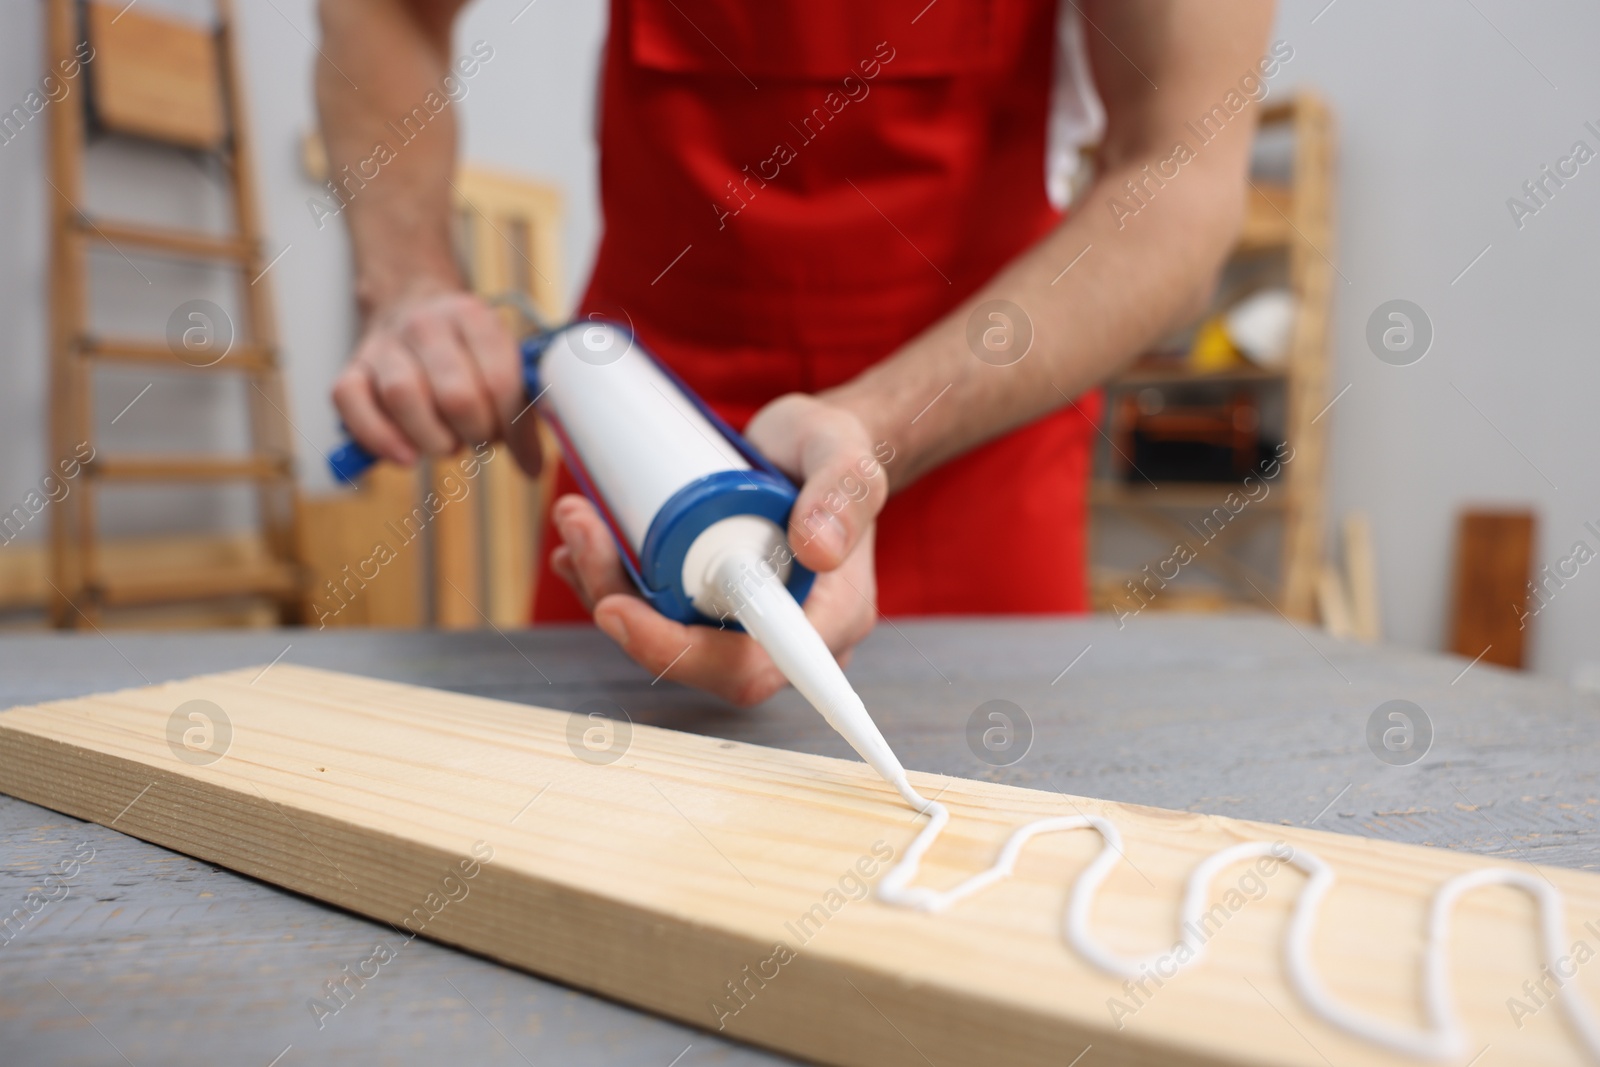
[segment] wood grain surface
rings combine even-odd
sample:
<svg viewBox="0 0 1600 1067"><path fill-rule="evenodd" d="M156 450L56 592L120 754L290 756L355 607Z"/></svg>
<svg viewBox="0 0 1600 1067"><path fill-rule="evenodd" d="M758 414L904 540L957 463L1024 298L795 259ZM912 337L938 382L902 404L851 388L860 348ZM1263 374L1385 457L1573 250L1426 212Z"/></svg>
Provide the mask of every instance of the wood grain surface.
<svg viewBox="0 0 1600 1067"><path fill-rule="evenodd" d="M1111 619L909 621L881 625L859 648L848 672L907 766L923 771L1453 849L1548 868L1600 870L1600 698L1545 679L1459 658L1343 642L1269 618L1145 616L1121 628ZM420 938L405 941L386 925L75 818L0 795L0 914L18 908L80 844L96 852L0 952L0 1043L12 1063L57 1065L384 1064L560 1065L571 1067L768 1067L791 1059ZM741 713L637 668L590 626L471 633L278 631L153 634L13 635L0 640L0 707L71 697L278 660L570 710L602 698L623 706L634 721L814 754L848 756L847 746L790 691ZM1431 746L1409 766L1380 762L1363 735L1373 711L1395 697L1415 701L1432 720ZM1005 699L1021 712L1031 743L999 764L970 747L967 728L979 707ZM318 1021L307 1002L331 977L369 957L381 942L400 957L338 1014ZM1491 1045L1473 1067L1523 1067L1511 1052ZM923 1049L934 1067L956 1067L940 1049ZM1536 1024L1561 1026L1546 1010Z"/></svg>
<svg viewBox="0 0 1600 1067"><path fill-rule="evenodd" d="M11 711L0 716L0 788L390 923L401 947L354 958L310 994L324 1025L355 1004L417 932L699 1025L831 1063L1063 1063L1092 1045L1097 1063L1404 1063L1311 1017L1283 982L1279 942L1301 875L1279 868L1251 879L1243 865L1218 877L1216 899L1236 900L1201 966L1138 998L1076 957L1059 938L1067 884L1099 847L1090 832L1055 835L1032 844L1015 878L940 916L895 911L865 897L865 887L910 840L916 821L864 765L636 725L624 730L574 715L280 664ZM1338 997L1397 1022L1416 1020L1421 919L1428 895L1449 876L1485 862L1459 853L924 774L918 786L951 806L955 822L926 865L925 883L944 886L987 866L1010 829L1045 814L1106 814L1123 826L1129 853L1097 903L1096 929L1111 946L1133 955L1170 945L1182 878L1206 853L1241 840L1276 841L1320 854L1341 872L1316 943L1318 964ZM1512 890L1483 889L1463 905L1453 946L1455 987L1474 1039L1520 1062L1584 1063L1556 1009L1517 1021L1504 1007L1539 970L1531 905ZM1544 868L1571 899L1573 941L1589 938L1580 920L1600 913L1600 878ZM198 752L180 739L198 723L211 726Z"/></svg>

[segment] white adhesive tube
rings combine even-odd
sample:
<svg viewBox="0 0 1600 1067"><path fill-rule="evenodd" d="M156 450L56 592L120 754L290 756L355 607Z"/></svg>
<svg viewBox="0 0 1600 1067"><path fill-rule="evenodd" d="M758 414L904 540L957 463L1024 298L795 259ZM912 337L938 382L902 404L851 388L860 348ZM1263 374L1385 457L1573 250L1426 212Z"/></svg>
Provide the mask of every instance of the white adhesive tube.
<svg viewBox="0 0 1600 1067"><path fill-rule="evenodd" d="M539 358L540 399L595 485L601 488L607 505L636 553L641 549L650 524L667 500L687 485L718 472L749 470L751 465L647 354L622 330L608 323L579 324L554 336Z"/></svg>

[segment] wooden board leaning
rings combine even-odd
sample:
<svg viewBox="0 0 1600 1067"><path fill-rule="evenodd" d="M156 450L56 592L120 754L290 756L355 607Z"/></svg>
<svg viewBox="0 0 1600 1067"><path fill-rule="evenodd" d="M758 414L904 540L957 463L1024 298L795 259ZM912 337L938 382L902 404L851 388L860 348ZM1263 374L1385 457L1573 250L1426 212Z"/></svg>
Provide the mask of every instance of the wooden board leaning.
<svg viewBox="0 0 1600 1067"><path fill-rule="evenodd" d="M645 1008L816 1061L839 1065L1066 1064L1091 1044L1096 1064L1415 1064L1335 1028L1307 1009L1286 981L1281 946L1304 875L1281 862L1240 863L1217 874L1208 907L1206 958L1178 974L1129 983L1094 969L1061 937L1071 884L1102 847L1093 831L1054 833L1029 843L1012 877L938 915L890 908L869 893L922 823L865 765L280 664L0 712L0 790L370 916L383 922ZM950 806L953 822L926 859L919 883L943 888L986 868L1015 827L1048 815L1100 815L1120 825L1127 853L1095 900L1092 926L1103 945L1130 955L1161 951L1174 941L1185 878L1207 854L1251 840L1315 852L1338 871L1314 937L1315 968L1338 1001L1401 1026L1422 1028L1420 963L1429 898L1453 875L1502 863L1448 851L920 774L917 788ZM1515 889L1486 886L1461 901L1450 941L1452 996L1483 1063L1588 1063L1559 1005L1549 1002L1533 901ZM1539 873L1565 894L1577 989L1596 986L1582 966L1600 943L1600 876L1543 867Z"/></svg>

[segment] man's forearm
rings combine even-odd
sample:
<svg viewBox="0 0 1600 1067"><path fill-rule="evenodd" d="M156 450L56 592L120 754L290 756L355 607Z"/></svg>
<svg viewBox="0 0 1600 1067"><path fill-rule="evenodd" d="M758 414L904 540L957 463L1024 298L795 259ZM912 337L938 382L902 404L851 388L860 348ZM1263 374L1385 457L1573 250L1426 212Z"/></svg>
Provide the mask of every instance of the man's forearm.
<svg viewBox="0 0 1600 1067"><path fill-rule="evenodd" d="M1196 180L1186 190L1182 174L1120 231L1104 204L1144 163L1134 159L1091 185L1078 213L899 353L825 397L854 410L869 426L875 440L888 440L896 447L896 490L946 460L1057 408L1115 372L1201 305L1238 222L1238 192ZM1031 349L1018 362L999 366L976 357L967 330L978 304L1002 299L1021 309L1027 320L1009 324L1012 331L1033 330ZM982 327L1007 328L985 319Z"/></svg>
<svg viewBox="0 0 1600 1067"><path fill-rule="evenodd" d="M824 396L861 416L875 439L892 442L896 452L894 487L896 491L935 466L1056 408L1120 369L1184 318L1200 311L1240 224L1256 102L1252 101L1216 138L1201 146L1173 174L1171 156L1178 140L1195 141L1183 122L1206 113L1244 72L1254 72L1271 7L1247 3L1201 7L1160 0L1116 0L1090 15L1105 29L1123 13L1124 45L1162 85L1159 95L1120 53L1096 57L1111 119L1101 172L1063 224L891 358ZM969 323L980 303L1000 299L1020 307L1034 336L1026 356L1004 366L978 358L969 342ZM1150 191L1134 217L1110 209L1112 197L1133 205L1124 185L1130 178ZM1192 26L1193 19L1226 19L1232 6L1237 24ZM1150 35L1143 50L1127 39L1136 32ZM1208 55L1209 69L1195 69L1194 54ZM1168 176L1156 187L1143 169Z"/></svg>
<svg viewBox="0 0 1600 1067"><path fill-rule="evenodd" d="M459 287L461 280L451 241L451 178L456 148L456 126L451 107L433 113L424 107L420 123L414 116L431 92L437 94L449 67L450 24L463 0L321 0L324 61L316 66L316 91L331 180L337 188L353 244L357 298L364 316L411 291Z"/></svg>

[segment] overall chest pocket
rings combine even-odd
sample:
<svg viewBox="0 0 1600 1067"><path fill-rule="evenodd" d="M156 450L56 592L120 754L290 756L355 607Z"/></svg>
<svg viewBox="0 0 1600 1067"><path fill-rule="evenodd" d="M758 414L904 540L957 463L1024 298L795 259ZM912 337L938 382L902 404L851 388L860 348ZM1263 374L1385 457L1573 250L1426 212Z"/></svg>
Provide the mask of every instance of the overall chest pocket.
<svg viewBox="0 0 1600 1067"><path fill-rule="evenodd" d="M660 72L741 76L759 86L763 79L787 81L837 80L846 76L907 78L949 76L992 66L996 62L998 9L1017 5L1017 0L869 0L807 0L803 4L783 0L627 0L629 57L636 66Z"/></svg>

